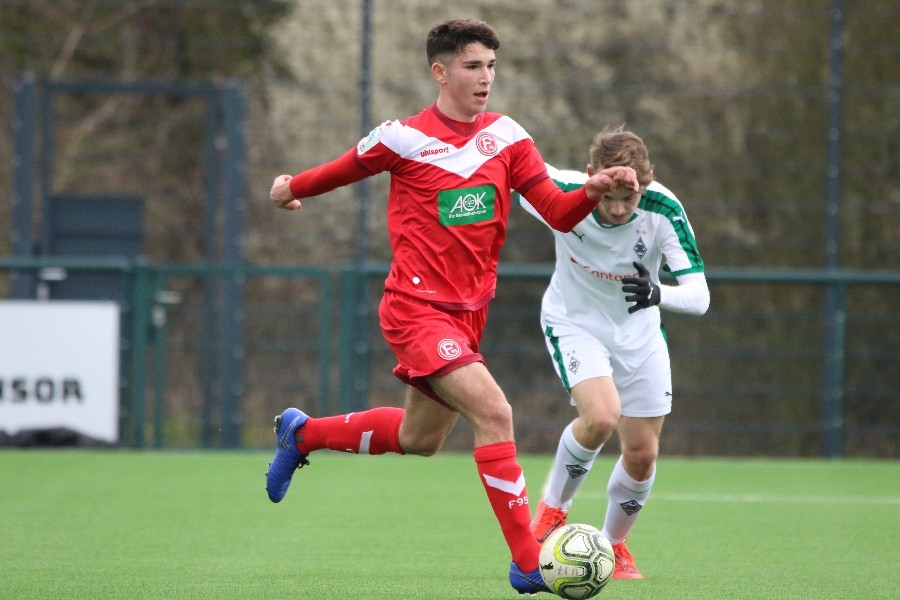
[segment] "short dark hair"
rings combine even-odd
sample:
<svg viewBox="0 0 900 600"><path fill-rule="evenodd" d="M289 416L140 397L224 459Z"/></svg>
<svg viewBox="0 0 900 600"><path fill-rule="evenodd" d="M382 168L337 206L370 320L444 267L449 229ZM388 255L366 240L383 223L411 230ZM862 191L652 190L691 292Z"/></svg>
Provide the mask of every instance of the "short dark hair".
<svg viewBox="0 0 900 600"><path fill-rule="evenodd" d="M428 32L426 40L426 52L429 66L438 61L440 57L449 55L454 56L460 53L467 45L479 42L489 49L494 50L498 49L500 45L499 37L494 29L485 22L474 19L452 19L437 24Z"/></svg>

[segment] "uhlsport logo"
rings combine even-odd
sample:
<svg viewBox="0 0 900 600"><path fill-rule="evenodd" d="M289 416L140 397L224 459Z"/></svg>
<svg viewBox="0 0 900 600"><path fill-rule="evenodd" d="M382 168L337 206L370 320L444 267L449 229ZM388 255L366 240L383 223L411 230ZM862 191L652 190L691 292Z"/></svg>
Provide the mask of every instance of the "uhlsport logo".
<svg viewBox="0 0 900 600"><path fill-rule="evenodd" d="M448 338L443 338L438 344L437 351L439 356L444 359L449 361L458 358L462 352L461 348L455 340Z"/></svg>
<svg viewBox="0 0 900 600"><path fill-rule="evenodd" d="M449 154L450 149L447 145L443 147L423 150L420 153L420 157L425 158L430 156L434 156L446 154Z"/></svg>
<svg viewBox="0 0 900 600"><path fill-rule="evenodd" d="M442 191L438 193L438 204L440 223L445 226L461 225L490 220L494 218L496 196L494 186L489 185Z"/></svg>

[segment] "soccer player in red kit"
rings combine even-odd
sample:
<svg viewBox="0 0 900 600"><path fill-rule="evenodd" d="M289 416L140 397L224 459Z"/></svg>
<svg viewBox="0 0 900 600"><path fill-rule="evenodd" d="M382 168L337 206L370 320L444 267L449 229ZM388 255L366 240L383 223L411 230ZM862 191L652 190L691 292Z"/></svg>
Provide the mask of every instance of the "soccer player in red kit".
<svg viewBox="0 0 900 600"><path fill-rule="evenodd" d="M562 192L549 177L543 160L527 132L508 116L484 111L494 79L498 38L492 27L478 20L458 19L439 23L427 33L426 56L440 91L436 103L406 120L384 122L344 155L300 174L276 176L269 196L274 204L288 210L300 209L301 201L387 170L391 174L388 207L388 229L393 258L378 313L384 337L398 360L394 374L407 385L404 408L382 407L340 416L313 418L293 407L276 417L277 448L267 475L267 492L272 502L283 500L295 469L308 464L307 455L321 448L354 453L435 455L461 414L474 429L474 458L480 478L511 553L510 584L521 593L547 591L540 574L538 562L539 545L530 531L530 510L523 471L517 460L513 431L512 408L485 365L479 350L489 302L494 296L499 251L505 239L511 188L521 193L552 227L567 232L589 214L603 195L623 185L638 190L635 172L627 166L601 170L576 191Z"/></svg>

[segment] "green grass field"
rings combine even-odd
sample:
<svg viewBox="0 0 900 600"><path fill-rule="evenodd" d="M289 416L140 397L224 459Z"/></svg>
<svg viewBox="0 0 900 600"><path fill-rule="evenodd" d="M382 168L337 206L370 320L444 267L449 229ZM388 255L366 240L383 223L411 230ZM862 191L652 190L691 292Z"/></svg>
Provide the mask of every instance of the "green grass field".
<svg viewBox="0 0 900 600"><path fill-rule="evenodd" d="M297 473L287 499L275 506L266 499L263 474L269 454L258 453L0 450L0 598L133 598L486 599L518 598L506 580L509 558L469 454L450 454L433 457L360 457L317 452L310 466ZM628 543L647 579L640 581L612 581L599 597L611 599L897 599L900 593L900 464L891 461L725 460L662 458L655 489ZM569 519L599 525L605 506L605 483L613 459L600 458ZM536 503L551 456L522 456L532 501Z"/></svg>

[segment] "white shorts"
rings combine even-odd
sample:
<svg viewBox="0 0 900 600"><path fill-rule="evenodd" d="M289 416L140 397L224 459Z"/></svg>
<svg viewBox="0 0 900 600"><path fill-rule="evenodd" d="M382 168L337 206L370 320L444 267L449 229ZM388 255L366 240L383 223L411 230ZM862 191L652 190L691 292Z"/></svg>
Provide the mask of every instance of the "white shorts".
<svg viewBox="0 0 900 600"><path fill-rule="evenodd" d="M611 375L621 400L621 415L631 417L654 417L666 415L671 412L672 397L671 368L667 345L661 331L657 330L656 335L646 344L634 349L610 348L602 342L578 327L546 327L545 341L555 369L568 393L583 380Z"/></svg>

